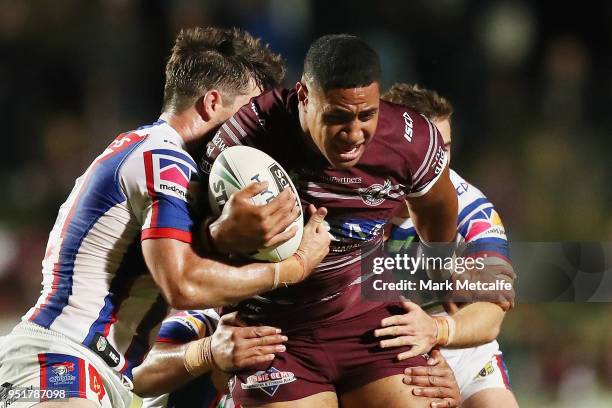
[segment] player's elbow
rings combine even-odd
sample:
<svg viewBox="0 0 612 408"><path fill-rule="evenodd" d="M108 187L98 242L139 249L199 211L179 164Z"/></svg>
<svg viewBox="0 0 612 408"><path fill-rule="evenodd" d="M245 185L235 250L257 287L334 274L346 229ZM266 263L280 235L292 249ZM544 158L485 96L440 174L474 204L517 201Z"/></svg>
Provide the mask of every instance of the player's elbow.
<svg viewBox="0 0 612 408"><path fill-rule="evenodd" d="M167 301L170 307L179 310L202 309L231 305L235 300L226 295L212 284L205 287L188 282L181 282L173 286L171 290L167 291L166 296Z"/></svg>
<svg viewBox="0 0 612 408"><path fill-rule="evenodd" d="M500 333L501 325L502 324L494 324L496 325L491 325L491 326L487 332L484 339L483 339L485 343L491 342L495 340L496 340Z"/></svg>

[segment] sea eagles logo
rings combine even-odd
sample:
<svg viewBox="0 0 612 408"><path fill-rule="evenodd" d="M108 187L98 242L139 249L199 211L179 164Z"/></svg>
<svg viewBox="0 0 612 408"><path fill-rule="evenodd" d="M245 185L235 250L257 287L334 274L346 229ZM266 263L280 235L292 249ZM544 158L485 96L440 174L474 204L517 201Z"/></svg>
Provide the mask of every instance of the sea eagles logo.
<svg viewBox="0 0 612 408"><path fill-rule="evenodd" d="M384 185L378 184L374 184L364 189L359 189L359 193L362 199L367 205L372 206L377 206L381 204L389 194L392 186L390 179L385 179Z"/></svg>

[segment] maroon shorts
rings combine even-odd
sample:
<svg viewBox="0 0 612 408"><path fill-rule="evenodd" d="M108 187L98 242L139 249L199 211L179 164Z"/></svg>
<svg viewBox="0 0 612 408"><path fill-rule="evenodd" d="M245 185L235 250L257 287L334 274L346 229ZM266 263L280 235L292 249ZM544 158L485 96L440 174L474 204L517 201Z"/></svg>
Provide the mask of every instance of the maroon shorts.
<svg viewBox="0 0 612 408"><path fill-rule="evenodd" d="M329 325L320 325L288 334L287 351L283 353L277 353L273 362L238 373L230 383L230 389L235 402L242 405L256 405L295 400L326 391L336 392L338 395L382 378L400 374L408 367L426 365L426 359L420 356L398 362L396 356L401 352L409 349L405 347L382 349L378 346L380 339L373 336L373 331L380 326L380 321L386 317L406 312L397 304L386 304L357 317Z"/></svg>

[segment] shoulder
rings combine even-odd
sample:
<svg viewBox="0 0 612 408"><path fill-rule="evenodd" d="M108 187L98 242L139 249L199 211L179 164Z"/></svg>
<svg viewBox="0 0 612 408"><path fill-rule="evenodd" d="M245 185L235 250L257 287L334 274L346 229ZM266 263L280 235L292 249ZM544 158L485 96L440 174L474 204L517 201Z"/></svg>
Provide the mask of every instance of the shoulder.
<svg viewBox="0 0 612 408"><path fill-rule="evenodd" d="M462 205L466 205L479 199L483 199L488 202L487 198L482 191L477 188L460 175L454 170L450 168L450 178L452 183L456 190L459 202L460 210Z"/></svg>
<svg viewBox="0 0 612 408"><path fill-rule="evenodd" d="M250 103L241 108L243 110L251 111L263 128L267 129L279 122L282 122L296 115L297 113L297 96L294 89L277 88L268 91L256 97L251 99Z"/></svg>
<svg viewBox="0 0 612 408"><path fill-rule="evenodd" d="M452 169L451 172L451 180L457 192L458 198L458 230L461 236L468 242L473 242L478 240L489 239L505 241L506 239L505 230L501 219L494 206L484 194L477 188L468 182Z"/></svg>
<svg viewBox="0 0 612 408"><path fill-rule="evenodd" d="M406 143L411 144L418 143L422 141L428 142L435 136L436 130L435 126L425 117L419 113L405 106L381 100L380 105L379 124L376 132L383 135L387 138L394 140L399 139Z"/></svg>

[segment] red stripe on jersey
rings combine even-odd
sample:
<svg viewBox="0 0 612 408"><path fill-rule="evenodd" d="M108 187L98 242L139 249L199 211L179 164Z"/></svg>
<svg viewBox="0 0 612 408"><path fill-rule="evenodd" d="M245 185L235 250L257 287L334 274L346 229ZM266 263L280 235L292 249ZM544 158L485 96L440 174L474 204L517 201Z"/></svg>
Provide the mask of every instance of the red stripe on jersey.
<svg viewBox="0 0 612 408"><path fill-rule="evenodd" d="M494 357L496 357L496 361L506 388L510 390L511 389L508 376L507 375L503 361L501 355L498 354Z"/></svg>
<svg viewBox="0 0 612 408"><path fill-rule="evenodd" d="M144 159L146 178L146 182L148 193L152 201L152 213L150 227L157 227L158 209L158 202L155 198L154 178L153 169L152 154L149 150L148 152L143 153Z"/></svg>
<svg viewBox="0 0 612 408"><path fill-rule="evenodd" d="M150 229L143 230L141 236L141 241L148 239L156 239L165 238L174 239L188 243L192 243L192 233L190 232L172 228L148 228Z"/></svg>
<svg viewBox="0 0 612 408"><path fill-rule="evenodd" d="M39 355L38 353L38 358L40 369L40 390L44 390L48 389L47 378L47 363L45 354L41 353ZM46 400L46 398L41 398L41 402Z"/></svg>
<svg viewBox="0 0 612 408"><path fill-rule="evenodd" d="M82 398L86 398L87 391L86 390L86 384L87 374L85 370L85 362L84 360L79 358L78 360L79 372L79 396Z"/></svg>
<svg viewBox="0 0 612 408"><path fill-rule="evenodd" d="M157 343L172 344L176 344L176 345L180 344L184 344L184 342L178 341L174 339L168 338L157 337L155 341Z"/></svg>

